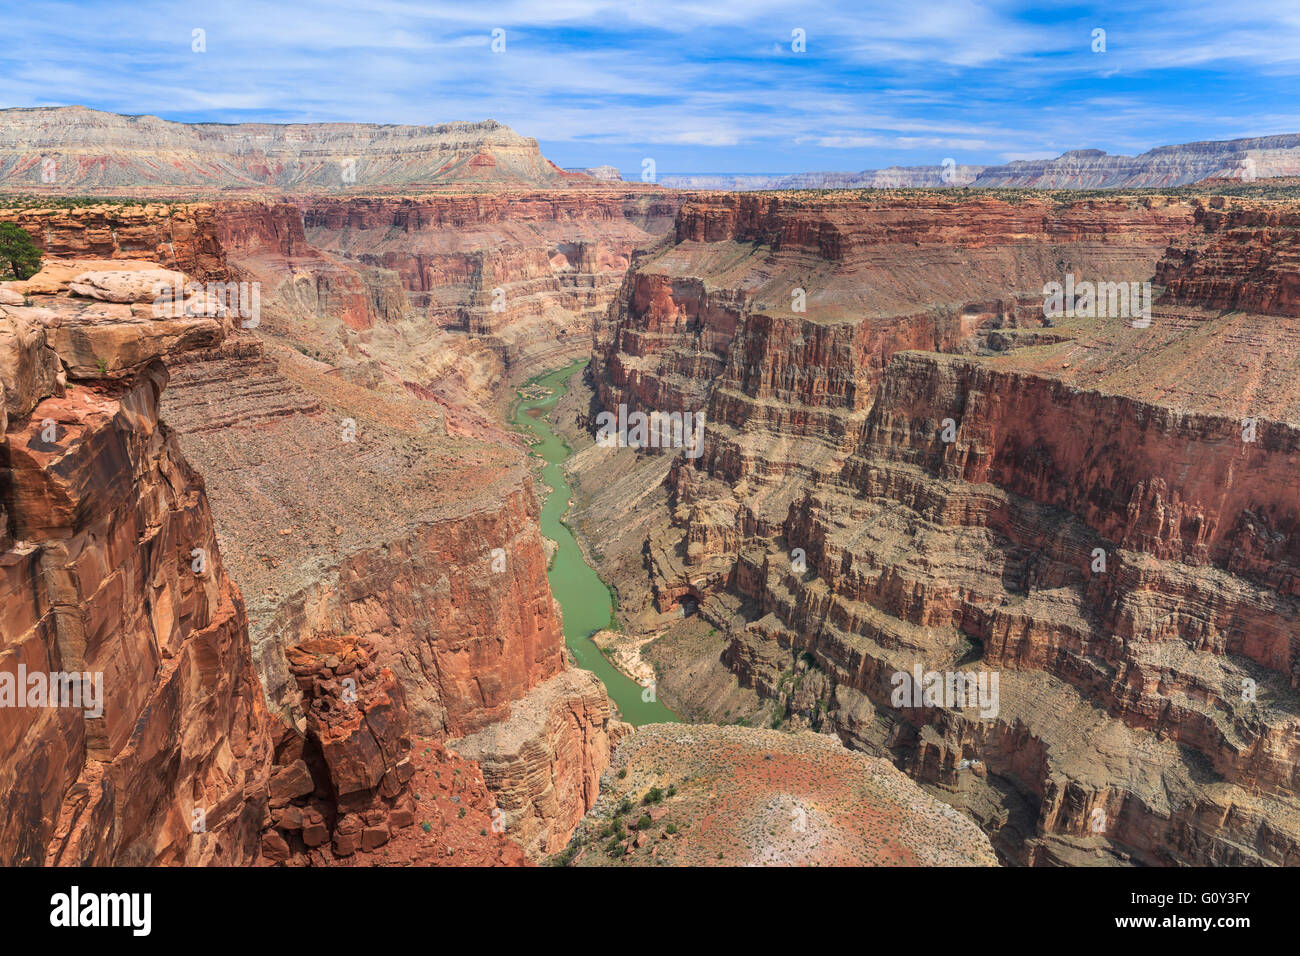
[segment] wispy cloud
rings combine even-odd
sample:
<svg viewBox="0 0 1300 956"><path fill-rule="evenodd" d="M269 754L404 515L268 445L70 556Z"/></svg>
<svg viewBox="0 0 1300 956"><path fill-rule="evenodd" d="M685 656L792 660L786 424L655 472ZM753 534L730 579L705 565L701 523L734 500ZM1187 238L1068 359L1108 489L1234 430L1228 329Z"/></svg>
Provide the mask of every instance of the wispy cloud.
<svg viewBox="0 0 1300 956"><path fill-rule="evenodd" d="M660 172L852 169L939 162L988 163L1088 146L1129 153L1166 143L1300 130L1293 94L1300 69L1300 8L1288 1L1139 0L1122 5L958 0L884 0L813 5L801 2L682 0L509 2L493 6L402 0L196 3L57 1L8 10L7 34L23 41L0 45L0 98L9 106L79 103L102 109L191 121L357 121L417 123L494 118L536 138L561 166L612 162L632 174L651 156ZM505 52L493 52L493 30L504 30ZM1094 30L1105 30L1105 52L1094 52ZM194 30L202 30L205 52L194 52Z"/></svg>

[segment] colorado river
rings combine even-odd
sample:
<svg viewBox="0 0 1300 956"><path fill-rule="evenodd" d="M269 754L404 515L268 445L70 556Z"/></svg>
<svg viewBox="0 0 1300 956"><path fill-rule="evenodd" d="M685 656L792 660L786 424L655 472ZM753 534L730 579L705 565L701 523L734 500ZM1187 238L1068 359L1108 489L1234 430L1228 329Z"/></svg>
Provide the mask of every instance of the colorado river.
<svg viewBox="0 0 1300 956"><path fill-rule="evenodd" d="M610 591L586 561L569 528L562 523L572 492L561 467L572 449L553 429L546 416L567 390L568 379L586 363L583 359L565 368L535 378L525 385L547 390L547 394L539 398L526 399L521 391L513 422L539 440L531 450L545 461L542 473L544 482L551 490L542 501L540 521L542 534L558 545L547 574L552 592L562 607L564 638L579 667L594 672L603 682L625 720L635 725L680 720L674 713L661 703L643 701L643 688L612 665L590 639L591 634L610 625L612 608Z"/></svg>

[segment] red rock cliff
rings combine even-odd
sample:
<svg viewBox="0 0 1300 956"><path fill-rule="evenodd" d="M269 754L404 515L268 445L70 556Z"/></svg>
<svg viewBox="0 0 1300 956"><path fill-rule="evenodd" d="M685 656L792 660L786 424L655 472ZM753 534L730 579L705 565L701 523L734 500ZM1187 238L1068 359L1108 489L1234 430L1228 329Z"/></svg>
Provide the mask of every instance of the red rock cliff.
<svg viewBox="0 0 1300 956"><path fill-rule="evenodd" d="M251 658L244 604L223 563L203 482L180 453L174 433L159 419L159 402L168 374L156 358L126 378L72 383L65 389L55 353L46 347L39 308L0 306L0 324L15 332L0 344L8 420L0 471L5 526L0 571L0 668L5 672L81 672L103 683L100 714L74 707L0 707L0 785L6 795L0 857L6 864L245 864L256 858L271 758L268 714Z"/></svg>

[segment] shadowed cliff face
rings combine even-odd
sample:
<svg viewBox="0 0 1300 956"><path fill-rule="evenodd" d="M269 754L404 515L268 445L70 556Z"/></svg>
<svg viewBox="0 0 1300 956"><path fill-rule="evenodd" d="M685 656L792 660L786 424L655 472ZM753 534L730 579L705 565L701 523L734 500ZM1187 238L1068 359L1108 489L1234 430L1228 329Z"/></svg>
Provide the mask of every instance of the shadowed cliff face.
<svg viewBox="0 0 1300 956"><path fill-rule="evenodd" d="M887 755L934 794L976 817L1005 858L1018 862L1295 863L1300 857L1300 830L1295 829L1297 639L1300 635L1300 410L1295 401L1294 210L1281 203L1124 199L1059 204L989 200L850 203L758 196L688 201L677 218L676 242L637 262L596 338L595 409L708 410L704 455L672 462L657 524L643 514L665 469L627 464L618 472L650 570L642 585L625 561L620 591L654 600L654 608L623 601L627 616L663 630L668 612L687 600L714 629L707 637L672 625L645 653L662 668L661 692L699 717L721 718L690 686L716 686L728 708L743 700L720 673L756 693L764 717L834 733L852 747ZM1069 274L1096 282L1157 281L1150 326L1120 317L1044 318L1044 286ZM980 709L940 698L899 702L896 674L926 671L1000 677L997 706ZM594 492L599 519L585 523L597 551L620 552L614 502ZM594 449L579 465L608 484L617 454Z"/></svg>

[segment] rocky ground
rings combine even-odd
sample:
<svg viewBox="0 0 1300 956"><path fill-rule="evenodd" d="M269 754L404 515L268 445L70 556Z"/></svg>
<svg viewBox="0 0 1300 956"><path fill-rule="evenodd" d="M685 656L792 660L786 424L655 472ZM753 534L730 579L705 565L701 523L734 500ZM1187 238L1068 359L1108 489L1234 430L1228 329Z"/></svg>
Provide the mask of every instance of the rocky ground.
<svg viewBox="0 0 1300 956"><path fill-rule="evenodd" d="M487 789L477 763L462 758L438 741L414 737L411 754L414 772L409 784L413 814L413 824L394 832L388 842L371 852L305 861L297 865L403 866L531 866L518 843L506 835L494 795Z"/></svg>
<svg viewBox="0 0 1300 956"><path fill-rule="evenodd" d="M658 724L642 727L622 742L601 781L601 796L565 851L551 861L566 865L817 866L977 866L998 864L991 845L971 820L920 791L906 776L884 760L847 750L836 739L806 732L794 734L753 728Z"/></svg>

